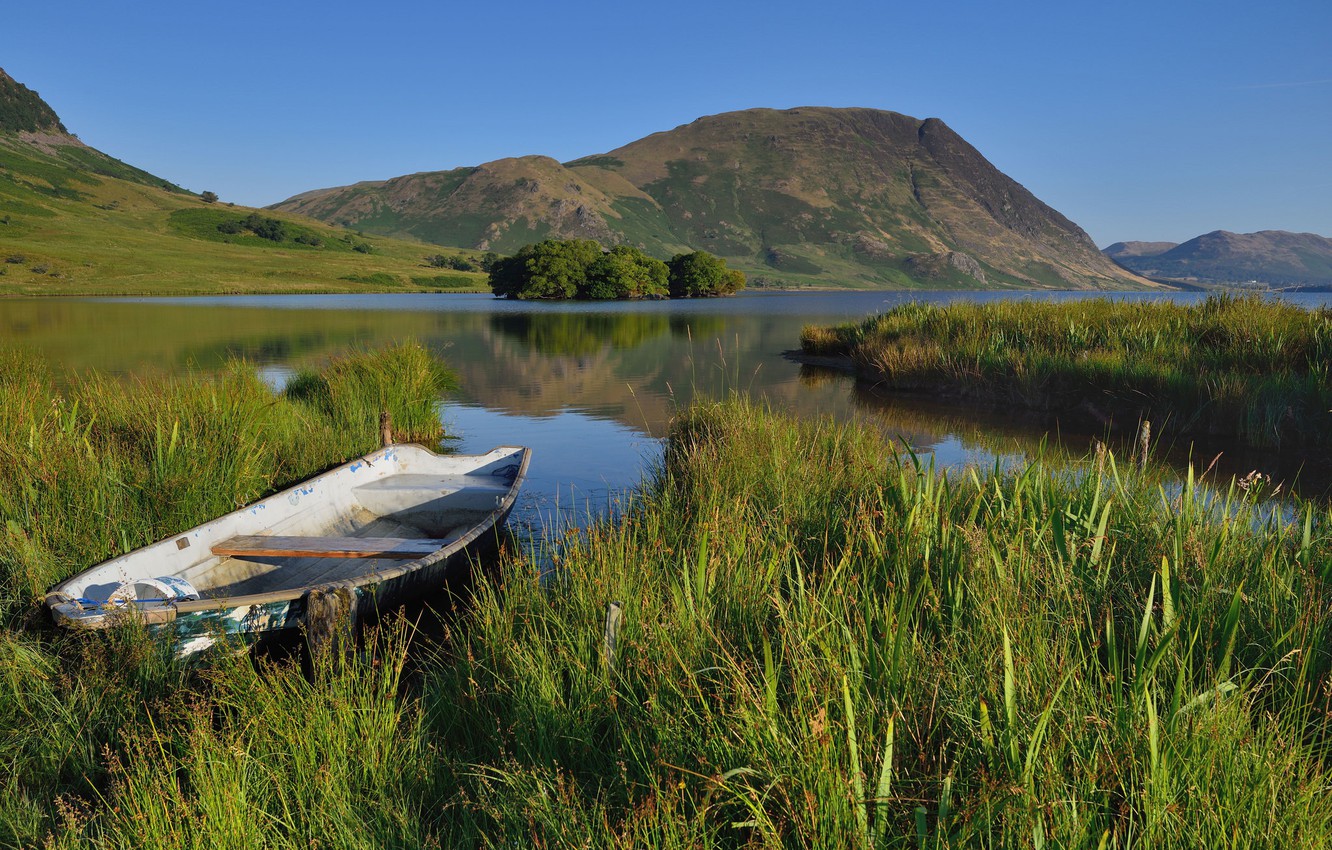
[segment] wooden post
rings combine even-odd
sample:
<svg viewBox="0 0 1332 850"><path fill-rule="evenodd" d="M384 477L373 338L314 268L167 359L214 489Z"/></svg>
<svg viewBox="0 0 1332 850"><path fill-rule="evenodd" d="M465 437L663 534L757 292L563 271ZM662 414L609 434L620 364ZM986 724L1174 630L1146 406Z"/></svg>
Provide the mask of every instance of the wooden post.
<svg viewBox="0 0 1332 850"><path fill-rule="evenodd" d="M391 427L390 413L386 410L381 412L380 417L381 443L382 447L387 447L394 444Z"/></svg>
<svg viewBox="0 0 1332 850"><path fill-rule="evenodd" d="M622 603L618 601L612 601L607 604L603 643L603 660L608 671L614 670L618 640L618 635L622 619Z"/></svg>
<svg viewBox="0 0 1332 850"><path fill-rule="evenodd" d="M1141 425L1139 438L1140 444L1140 469L1146 470L1150 445L1151 426L1150 421L1144 420Z"/></svg>
<svg viewBox="0 0 1332 850"><path fill-rule="evenodd" d="M340 585L311 588L305 595L305 612L302 623L307 646L307 654L312 673L325 656L337 657L350 652L354 646L353 636L355 624L355 596L351 587Z"/></svg>

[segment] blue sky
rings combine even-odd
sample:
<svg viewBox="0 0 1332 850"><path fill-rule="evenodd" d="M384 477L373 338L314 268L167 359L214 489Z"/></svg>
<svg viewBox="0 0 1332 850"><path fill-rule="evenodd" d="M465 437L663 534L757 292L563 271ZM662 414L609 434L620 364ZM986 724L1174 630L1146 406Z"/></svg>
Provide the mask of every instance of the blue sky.
<svg viewBox="0 0 1332 850"><path fill-rule="evenodd" d="M51 102L69 129L94 147L196 191L208 189L238 204L265 205L309 189L479 163L506 155L547 154L563 161L607 150L708 114L753 107L863 106L943 119L1001 169L1086 229L1101 247L1118 240L1183 240L1215 229L1309 231L1332 237L1332 3L1327 0L1062 2L764 2L582 3L329 2L107 3L7 0L0 16L0 66Z"/></svg>

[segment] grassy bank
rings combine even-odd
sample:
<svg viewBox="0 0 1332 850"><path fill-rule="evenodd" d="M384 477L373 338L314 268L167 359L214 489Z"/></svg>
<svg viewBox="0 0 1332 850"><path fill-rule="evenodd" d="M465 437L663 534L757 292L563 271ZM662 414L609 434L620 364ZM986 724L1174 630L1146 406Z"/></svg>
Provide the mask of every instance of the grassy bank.
<svg viewBox="0 0 1332 850"><path fill-rule="evenodd" d="M60 391L40 360L12 352L0 354L0 559L0 613L25 608L47 587L90 565L228 512L280 487L378 447L378 412L389 409L401 439L437 442L442 434L435 403L452 378L419 346L413 344L332 360L323 370L298 373L283 394L275 395L253 369L239 364L215 376L122 381L91 375Z"/></svg>
<svg viewBox="0 0 1332 850"><path fill-rule="evenodd" d="M848 426L800 425L735 404L695 408L677 420L662 467L624 513L556 542L545 556L504 562L502 580L483 580L471 616L441 649L418 650L409 669L403 630L377 637L358 657L301 676L297 669L222 659L205 672L182 671L134 634L64 645L18 629L4 632L0 711L8 776L0 804L0 843L142 847L543 846L1106 846L1318 846L1332 841L1327 748L1331 540L1327 510L1297 504L1285 523L1237 488L1210 498L1191 483L1172 488L1103 456L1071 474L1033 464L1012 474L978 471L951 482L892 453L879 437ZM618 600L622 617L613 651L606 649L607 604Z"/></svg>
<svg viewBox="0 0 1332 850"><path fill-rule="evenodd" d="M157 749L156 729L187 735L190 719L226 710L228 688L245 687L249 667L226 666L202 680L133 627L100 635L52 634L37 605L45 588L100 560L177 532L377 446L379 410L390 410L400 438L430 444L442 439L436 399L451 383L451 375L416 344L334 359L322 369L298 375L287 393L277 395L243 364L213 376L121 382L94 377L56 385L40 361L9 351L0 357L0 654L0 847L77 846L90 836L112 847L122 842L122 833L102 827L116 810L123 770L170 770L177 756ZM200 822L188 827L215 836L217 827ZM289 678L273 683L279 690L292 686Z"/></svg>
<svg viewBox="0 0 1332 850"><path fill-rule="evenodd" d="M485 274L464 272L439 273L425 258L442 250L419 242L360 234L299 216L205 201L107 158L84 161L95 156L86 149L69 146L37 147L0 135L0 296L83 295L209 295L224 294L488 291ZM448 250L449 255L479 256L479 252Z"/></svg>
<svg viewBox="0 0 1332 850"><path fill-rule="evenodd" d="M1192 308L1164 302L1139 303L1099 300L1056 303L1006 302L984 305L957 303L944 306L906 304L861 322L831 328L808 327L801 337L806 355L849 357L861 379L890 389L969 397L985 402L1065 411L1088 420L1133 427L1146 418L1157 431L1179 435L1212 434L1236 437L1254 446L1289 444L1325 447L1332 443L1332 310L1307 311L1274 301L1214 295Z"/></svg>
<svg viewBox="0 0 1332 850"><path fill-rule="evenodd" d="M451 756L451 780L463 788L450 817L503 846L539 835L554 846L1242 846L1313 846L1332 840L1332 803L1326 798L1327 569L1332 558L1326 514L1308 507L1291 526L1268 520L1237 490L1209 509L1192 485L1175 494L1103 460L1076 479L1033 465L1012 476L979 473L951 483L890 454L876 438L845 428L795 426L741 406L692 411L674 430L664 471L635 510L562 545L556 579L515 572L504 593L484 596L460 659L437 672L429 710ZM609 600L622 601L624 622L612 664L603 660L602 625Z"/></svg>

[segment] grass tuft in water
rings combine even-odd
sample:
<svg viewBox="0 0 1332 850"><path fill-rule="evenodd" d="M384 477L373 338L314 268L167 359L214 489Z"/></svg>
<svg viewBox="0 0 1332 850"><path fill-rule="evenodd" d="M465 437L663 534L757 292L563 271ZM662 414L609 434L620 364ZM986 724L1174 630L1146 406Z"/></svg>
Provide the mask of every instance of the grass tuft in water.
<svg viewBox="0 0 1332 850"><path fill-rule="evenodd" d="M1129 428L1146 418L1170 434L1230 434L1258 447L1289 443L1326 447L1332 430L1332 310L1307 311L1282 302L1215 294L1194 307L1164 302L1085 300L1062 302L1013 301L979 304L959 302L946 305L905 304L861 322L834 327L806 327L801 336L806 354L849 357L862 379L887 388L962 396L984 401L1079 413L1090 421L1116 421Z"/></svg>

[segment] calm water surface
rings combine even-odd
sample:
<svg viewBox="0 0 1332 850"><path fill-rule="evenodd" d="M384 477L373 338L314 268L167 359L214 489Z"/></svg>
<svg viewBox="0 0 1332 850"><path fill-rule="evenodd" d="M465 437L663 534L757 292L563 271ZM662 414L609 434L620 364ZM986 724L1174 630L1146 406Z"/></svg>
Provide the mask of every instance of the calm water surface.
<svg viewBox="0 0 1332 850"><path fill-rule="evenodd" d="M465 452L513 442L535 448L531 479L516 516L540 523L605 507L660 457L660 441L673 411L699 397L719 398L740 391L800 417L828 416L870 423L949 467L1026 456L1047 440L1081 454L1099 434L1068 431L1056 420L873 393L844 375L799 365L783 355L798 346L801 327L863 318L908 300L1069 299L1083 294L913 293L751 293L729 299L671 302L525 304L478 295L253 296L167 299L0 300L0 340L34 350L70 373L95 370L127 375L212 369L237 356L258 364L273 380L355 345L377 345L410 338L425 344L461 375L462 391L444 402L444 419ZM1207 462L1219 451L1225 473L1256 469L1290 477L1305 459L1239 451L1228 445L1197 445L1192 453ZM1203 296L1189 294L1119 294L1116 298L1197 300ZM1289 296L1306 308L1332 303L1332 295ZM1182 465L1189 449L1180 446L1171 456ZM1315 474L1326 480L1326 470L1304 471L1306 485Z"/></svg>

